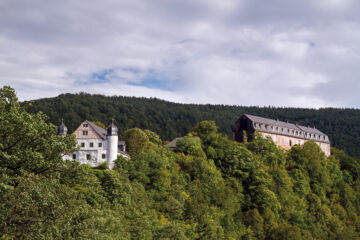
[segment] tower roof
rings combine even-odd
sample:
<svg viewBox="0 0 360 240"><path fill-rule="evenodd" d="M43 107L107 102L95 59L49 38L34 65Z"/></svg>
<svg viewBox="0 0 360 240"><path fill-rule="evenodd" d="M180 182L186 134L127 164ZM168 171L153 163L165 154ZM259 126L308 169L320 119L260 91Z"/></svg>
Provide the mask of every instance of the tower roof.
<svg viewBox="0 0 360 240"><path fill-rule="evenodd" d="M107 131L107 135L110 136L117 136L118 134L118 128L113 122L108 126Z"/></svg>
<svg viewBox="0 0 360 240"><path fill-rule="evenodd" d="M63 119L62 122L58 127L58 135L66 135L67 133L68 129L64 123L63 124Z"/></svg>

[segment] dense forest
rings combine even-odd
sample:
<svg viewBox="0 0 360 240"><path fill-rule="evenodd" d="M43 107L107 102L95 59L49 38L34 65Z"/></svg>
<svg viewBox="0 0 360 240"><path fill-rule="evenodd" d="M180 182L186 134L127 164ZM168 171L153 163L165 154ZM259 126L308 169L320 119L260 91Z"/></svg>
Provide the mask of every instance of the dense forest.
<svg viewBox="0 0 360 240"><path fill-rule="evenodd" d="M153 131L134 128L126 130L123 135L132 159L117 158L114 170L108 170L106 164L95 168L72 161L63 161L61 156L75 150L75 139L73 135L58 136L56 126L48 122L47 116L41 112L29 113L19 103L12 88L6 87L0 89L0 239L192 239L267 239L271 240L324 239L360 239L360 164L356 159L335 148L328 159L312 140L301 146L297 145L287 152L276 147L272 141L258 136L251 142L237 143L219 131L215 121L202 121L194 125L173 151L162 146L163 140Z"/></svg>
<svg viewBox="0 0 360 240"><path fill-rule="evenodd" d="M211 120L215 121L221 133L232 136L232 128L236 120L244 113L246 113L301 124L307 126L314 126L325 133L329 135L332 146L342 149L347 153L360 159L360 110L356 109L344 109L328 108L314 109L292 108L258 107L231 106L221 105L208 105L178 104L152 98L120 97L121 96L107 97L100 95L92 95L84 93L78 94L64 94L57 97L37 100L31 103L33 104L26 109L34 113L40 111L48 115L51 123L58 125L62 118L71 132L85 119L92 121L100 121L107 124L114 118L116 123L119 128L120 133L124 133L125 130L136 127L144 129L148 129L157 133L164 140L170 140L177 137L186 135L196 123L205 120Z"/></svg>

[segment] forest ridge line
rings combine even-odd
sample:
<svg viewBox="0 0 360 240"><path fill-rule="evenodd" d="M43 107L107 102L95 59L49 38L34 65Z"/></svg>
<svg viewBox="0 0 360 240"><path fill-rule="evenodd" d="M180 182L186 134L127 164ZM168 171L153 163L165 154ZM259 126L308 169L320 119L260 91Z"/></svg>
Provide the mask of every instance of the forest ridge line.
<svg viewBox="0 0 360 240"><path fill-rule="evenodd" d="M316 126L320 130L327 133L331 142L334 147L342 149L347 153L360 159L360 149L357 147L360 143L360 110L348 108L326 108L314 109L287 107L230 106L231 105L191 104L175 103L154 98L115 96L109 97L97 94L93 95L85 93L77 94L62 94L56 97L40 99L31 101L32 105L26 108L30 112L36 112L41 111L48 115L51 123L59 125L62 118L66 121L69 131L73 131L84 119L105 122L113 118L118 125L120 137L127 129L135 127L145 128L158 133L163 140L170 140L176 137L186 135L196 123L205 120L214 120L219 128L219 132L231 137L235 122L244 113L283 121L287 121L304 125ZM26 105L29 102L22 102Z"/></svg>

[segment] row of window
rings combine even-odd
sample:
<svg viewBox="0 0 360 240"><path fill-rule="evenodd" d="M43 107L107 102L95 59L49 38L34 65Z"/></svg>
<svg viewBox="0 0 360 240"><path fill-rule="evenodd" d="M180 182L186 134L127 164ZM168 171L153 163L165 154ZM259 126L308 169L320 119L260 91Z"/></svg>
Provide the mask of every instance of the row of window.
<svg viewBox="0 0 360 240"><path fill-rule="evenodd" d="M86 158L87 160L91 160L91 155L90 154L86 154ZM102 154L101 158L102 156L102 159L104 159L106 158L106 154ZM73 160L76 160L76 154L73 154Z"/></svg>
<svg viewBox="0 0 360 240"><path fill-rule="evenodd" d="M296 144L301 144L301 141L299 140L289 140L281 138L280 139L279 141L280 145L285 145L292 146Z"/></svg>
<svg viewBox="0 0 360 240"><path fill-rule="evenodd" d="M81 142L80 145L82 148L85 147L85 142ZM94 147L94 143L92 142L90 142L89 145L89 147ZM98 144L98 147L102 147L102 143L100 141Z"/></svg>
<svg viewBox="0 0 360 240"><path fill-rule="evenodd" d="M290 134L296 136L308 138L312 139L325 140L326 140L326 137L323 135L313 134L295 130L291 129L277 127L273 127L275 126L259 123L254 123L254 126L257 127L265 129L269 131L281 133Z"/></svg>

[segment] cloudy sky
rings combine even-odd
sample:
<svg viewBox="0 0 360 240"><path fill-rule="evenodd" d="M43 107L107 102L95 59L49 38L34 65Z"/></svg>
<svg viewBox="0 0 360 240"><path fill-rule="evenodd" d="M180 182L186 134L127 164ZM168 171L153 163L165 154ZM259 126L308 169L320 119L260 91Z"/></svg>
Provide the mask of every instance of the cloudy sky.
<svg viewBox="0 0 360 240"><path fill-rule="evenodd" d="M25 100L56 96L61 93L86 91L84 92L116 95L155 97L177 102L243 105L313 107L360 107L360 1L356 0L167 0L100 0L63 0L59 1L45 0L0 0L0 86L9 85L15 88L20 99Z"/></svg>

